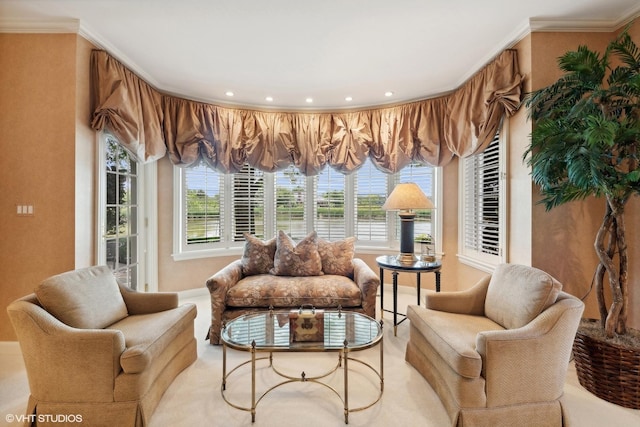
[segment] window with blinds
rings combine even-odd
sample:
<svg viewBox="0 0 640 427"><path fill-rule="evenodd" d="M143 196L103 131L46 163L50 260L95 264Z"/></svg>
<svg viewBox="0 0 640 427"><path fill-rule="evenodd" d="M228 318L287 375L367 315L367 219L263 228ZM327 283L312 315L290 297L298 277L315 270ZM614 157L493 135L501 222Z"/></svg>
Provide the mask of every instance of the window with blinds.
<svg viewBox="0 0 640 427"><path fill-rule="evenodd" d="M332 241L355 235L360 245L396 248L399 237L399 228L396 213L381 209L391 189L398 182L416 182L435 204L435 168L415 163L394 174L385 174L368 161L357 171L350 175L344 175L328 167L315 177L304 177L294 165L274 173L267 173L246 165L236 174L223 174L204 165L191 168L175 168L175 192L176 214L174 259L187 259L200 256L212 256L205 251L221 248L242 247L245 231L266 240L276 235L278 230L282 230L298 241L314 230L323 238ZM415 226L416 234L433 234L436 230L433 213L427 210L418 213Z"/></svg>
<svg viewBox="0 0 640 427"><path fill-rule="evenodd" d="M461 213L461 253L465 258L489 265L495 265L503 261L503 235L504 197L503 162L501 152L500 135L497 134L489 146L481 153L462 159L461 164L462 177L461 182L463 187L461 193L462 208Z"/></svg>
<svg viewBox="0 0 640 427"><path fill-rule="evenodd" d="M326 167L319 175L315 177L314 196L314 213L315 221L314 228L317 232L319 237L329 240L337 240L345 238L345 232L346 226L345 222L346 208L345 198L346 191L345 176L329 167Z"/></svg>
<svg viewBox="0 0 640 427"><path fill-rule="evenodd" d="M398 173L399 183L408 182L414 182L420 187L425 194L435 205L434 194L434 168L428 165L415 162L404 168ZM416 236L421 235L427 235L432 236L434 231L432 214L432 210L415 210L416 216L414 222L414 233ZM399 221L397 232L399 236Z"/></svg>
<svg viewBox="0 0 640 427"><path fill-rule="evenodd" d="M388 175L377 169L370 160L367 160L363 166L357 172L357 176L355 185L356 203L356 219L355 234L358 241L379 242L385 242L390 241L390 233L387 224L387 212L381 208L388 196Z"/></svg>
<svg viewBox="0 0 640 427"><path fill-rule="evenodd" d="M232 232L231 241L244 241L244 233L246 232L264 239L265 233L264 172L245 164L241 171L230 176L232 183L232 195L231 212Z"/></svg>
<svg viewBox="0 0 640 427"><path fill-rule="evenodd" d="M220 242L222 235L223 213L222 186L221 175L204 165L183 170L184 178L183 194L185 198L184 221L185 236L187 245Z"/></svg>
<svg viewBox="0 0 640 427"><path fill-rule="evenodd" d="M303 239L307 234L306 213L307 181L305 176L301 174L295 166L291 165L287 168L275 173L275 205L276 211L275 218L276 226L275 230L283 230L295 240Z"/></svg>

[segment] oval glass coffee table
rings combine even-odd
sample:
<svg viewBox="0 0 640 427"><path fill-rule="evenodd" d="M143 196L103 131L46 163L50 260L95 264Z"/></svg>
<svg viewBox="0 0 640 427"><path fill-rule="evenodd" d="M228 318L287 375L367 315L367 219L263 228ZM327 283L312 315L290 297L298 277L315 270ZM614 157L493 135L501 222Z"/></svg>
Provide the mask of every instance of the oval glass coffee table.
<svg viewBox="0 0 640 427"><path fill-rule="evenodd" d="M289 312L268 311L241 316L228 322L223 328L221 338L223 349L223 370L221 392L224 400L234 408L251 412L252 422L255 421L256 407L267 394L278 387L295 382L309 382L318 384L331 390L343 402L345 423L348 424L348 413L368 409L379 401L382 395L384 386L383 373L383 341L382 324L368 316L356 312L325 310L324 315L324 341L298 342L290 342L289 319ZM279 352L293 353L318 352L334 352L338 354L337 364L327 372L313 377L307 376L304 371L297 377L280 371L273 365L273 353ZM349 366L352 361L367 367L380 380L380 390L375 400L365 406L354 408L349 408ZM251 406L245 406L232 402L225 393L227 384L232 375L239 375L244 371L239 368L250 364L251 386ZM268 360L268 366L283 380L275 384L266 386L266 391L256 398L256 361ZM379 365L378 370L367 362L351 357L352 352L368 349L379 346ZM227 348L249 352L250 356L249 360L242 362L227 372ZM343 393L321 380L341 368L343 375ZM258 357L259 352L266 355Z"/></svg>

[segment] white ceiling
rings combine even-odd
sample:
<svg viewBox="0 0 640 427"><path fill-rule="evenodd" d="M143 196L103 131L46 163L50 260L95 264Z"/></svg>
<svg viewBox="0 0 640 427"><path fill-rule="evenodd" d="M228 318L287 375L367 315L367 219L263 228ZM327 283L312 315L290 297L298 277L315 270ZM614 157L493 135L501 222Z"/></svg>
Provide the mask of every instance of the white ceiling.
<svg viewBox="0 0 640 427"><path fill-rule="evenodd" d="M612 31L639 14L640 4L637 0L235 0L0 0L0 32L77 32L109 52L159 90L193 99L217 104L283 110L332 110L375 106L437 96L455 89L496 55L533 30L573 30ZM273 96L273 102L265 102L265 96ZM226 91L234 91L234 97L225 96ZM386 91L393 91L393 96L385 97ZM305 101L306 97L314 98L312 104Z"/></svg>

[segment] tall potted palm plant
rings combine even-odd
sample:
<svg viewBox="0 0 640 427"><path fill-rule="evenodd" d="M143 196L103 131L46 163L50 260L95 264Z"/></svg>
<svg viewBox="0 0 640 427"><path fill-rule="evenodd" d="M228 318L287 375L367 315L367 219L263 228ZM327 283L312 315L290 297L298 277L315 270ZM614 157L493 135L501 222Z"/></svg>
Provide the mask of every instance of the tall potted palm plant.
<svg viewBox="0 0 640 427"><path fill-rule="evenodd" d="M628 243L625 226L625 208L629 200L640 193L640 51L625 29L601 54L584 46L560 56L558 63L563 75L553 84L528 94L525 102L534 125L525 158L530 167L533 180L540 188L547 211L568 202L595 196L603 199L606 207L604 217L595 237L595 248L599 261L595 273L594 285L600 314L600 321L582 321L574 346L576 366L580 383L597 396L626 407L640 408L639 366L640 362L640 337L637 330L628 327L627 318L629 311L629 284L639 283L640 278L628 278ZM605 292L605 282L609 285L611 298Z"/></svg>

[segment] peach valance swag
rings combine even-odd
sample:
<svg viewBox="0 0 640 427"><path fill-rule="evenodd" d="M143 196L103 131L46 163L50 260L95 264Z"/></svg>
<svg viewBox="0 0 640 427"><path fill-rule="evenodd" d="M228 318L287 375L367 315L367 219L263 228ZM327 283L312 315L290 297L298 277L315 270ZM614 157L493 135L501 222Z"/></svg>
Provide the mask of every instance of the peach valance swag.
<svg viewBox="0 0 640 427"><path fill-rule="evenodd" d="M222 172L231 173L239 171L245 162L263 171L275 171L293 164L305 175L316 175L327 165L343 173L355 172L369 157L380 170L395 173L413 161L439 166L448 163L454 155L464 157L484 150L495 134L504 115L511 116L520 106L522 77L518 71L516 51L506 50L454 92L445 96L393 106L345 112L273 112L224 107L163 94L138 77L105 51L94 50L91 59L91 68L94 111L91 125L96 130L108 130L142 162L154 161L168 154L173 164L186 167L203 162Z"/></svg>

